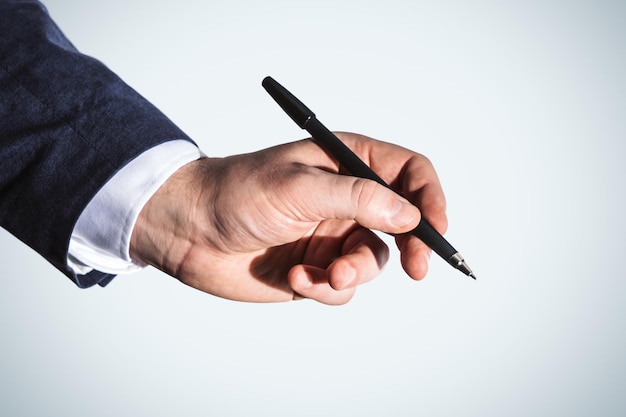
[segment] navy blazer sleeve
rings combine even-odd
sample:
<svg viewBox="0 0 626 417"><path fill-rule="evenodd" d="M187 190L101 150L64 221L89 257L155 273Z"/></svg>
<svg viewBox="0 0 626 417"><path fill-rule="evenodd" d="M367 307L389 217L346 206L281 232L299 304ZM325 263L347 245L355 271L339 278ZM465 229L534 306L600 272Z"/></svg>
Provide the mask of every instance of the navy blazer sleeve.
<svg viewBox="0 0 626 417"><path fill-rule="evenodd" d="M0 0L0 225L40 254L82 288L107 283L113 276L96 271L78 277L67 265L68 245L73 228L82 211L97 192L121 167L147 149L171 139L189 139L186 135L160 112L98 61L79 53L51 20L44 6L36 1Z"/></svg>

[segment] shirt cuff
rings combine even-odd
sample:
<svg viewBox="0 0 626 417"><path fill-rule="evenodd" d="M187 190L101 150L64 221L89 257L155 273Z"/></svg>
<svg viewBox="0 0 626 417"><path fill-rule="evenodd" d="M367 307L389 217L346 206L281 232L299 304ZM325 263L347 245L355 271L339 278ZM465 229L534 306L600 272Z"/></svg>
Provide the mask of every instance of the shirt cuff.
<svg viewBox="0 0 626 417"><path fill-rule="evenodd" d="M131 235L140 212L146 203L174 172L186 164L204 156L194 143L184 140L173 140L148 149L117 172L92 199L79 218L74 228L70 241L68 255L68 264L78 275L84 275L95 269L102 272L113 274L131 273L141 269L146 265L139 265L130 258L129 250Z"/></svg>

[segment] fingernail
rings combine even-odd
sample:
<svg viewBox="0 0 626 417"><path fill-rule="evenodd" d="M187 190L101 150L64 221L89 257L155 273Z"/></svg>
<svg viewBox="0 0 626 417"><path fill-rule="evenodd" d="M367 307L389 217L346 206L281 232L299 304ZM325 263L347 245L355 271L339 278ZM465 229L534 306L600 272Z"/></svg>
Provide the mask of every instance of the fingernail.
<svg viewBox="0 0 626 417"><path fill-rule="evenodd" d="M356 271L354 268L350 267L351 268L346 268L345 275L346 279L345 277L343 288L348 288L354 285L357 277L356 276Z"/></svg>
<svg viewBox="0 0 626 417"><path fill-rule="evenodd" d="M393 226L403 228L407 226L416 224L420 217L419 210L413 205L407 202L402 200L398 200L391 215L391 222Z"/></svg>

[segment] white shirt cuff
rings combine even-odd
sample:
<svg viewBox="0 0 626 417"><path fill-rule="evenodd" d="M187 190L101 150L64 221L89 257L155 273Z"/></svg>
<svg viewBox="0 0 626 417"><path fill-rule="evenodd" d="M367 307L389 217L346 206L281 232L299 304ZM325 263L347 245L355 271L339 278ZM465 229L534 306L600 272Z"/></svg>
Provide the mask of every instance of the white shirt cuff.
<svg viewBox="0 0 626 417"><path fill-rule="evenodd" d="M129 254L130 238L139 214L146 203L158 189L173 173L186 164L204 156L197 146L187 140L172 140L147 150L129 163L114 175L94 197L80 216L73 231L69 245L68 264L77 274L82 275L94 270L112 274L123 274L138 271L145 266L134 263Z"/></svg>

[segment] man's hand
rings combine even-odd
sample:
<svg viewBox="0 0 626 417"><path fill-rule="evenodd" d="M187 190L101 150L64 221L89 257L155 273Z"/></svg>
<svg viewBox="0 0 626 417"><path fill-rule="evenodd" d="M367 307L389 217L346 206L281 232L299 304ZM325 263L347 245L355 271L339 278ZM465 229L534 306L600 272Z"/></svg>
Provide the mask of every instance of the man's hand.
<svg viewBox="0 0 626 417"><path fill-rule="evenodd" d="M430 249L418 239L406 233L418 225L422 213L442 234L447 227L444 196L434 169L425 157L400 147L358 135L343 133L338 135L356 154L406 199L372 181L339 174L338 164L311 140L295 142L252 153L224 158L205 158L186 165L174 174L149 201L140 214L131 238L131 256L137 261L154 266L195 288L228 299L259 302L285 301L305 297L329 304L342 304L350 300L357 286L374 278L382 269L389 257L388 247L369 228L396 235L403 268L414 279L422 279L427 271Z"/></svg>

